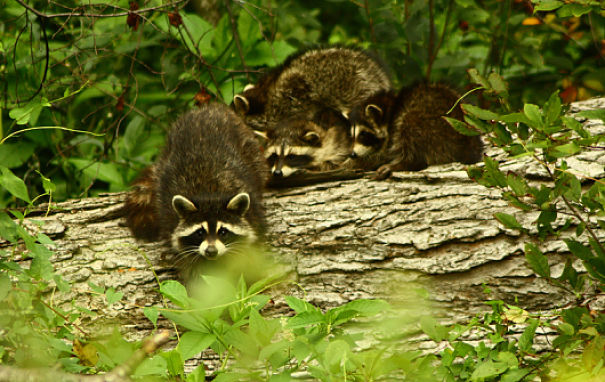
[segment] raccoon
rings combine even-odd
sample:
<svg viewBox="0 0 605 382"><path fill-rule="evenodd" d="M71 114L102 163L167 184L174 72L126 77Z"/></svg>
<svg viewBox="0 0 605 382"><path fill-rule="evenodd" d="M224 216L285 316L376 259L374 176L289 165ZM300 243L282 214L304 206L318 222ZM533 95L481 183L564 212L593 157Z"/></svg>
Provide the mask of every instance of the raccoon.
<svg viewBox="0 0 605 382"><path fill-rule="evenodd" d="M381 179L389 177L393 171L404 170L415 171L423 169L430 165L459 161L466 164L475 163L482 159L482 143L479 136L465 136L454 130L442 117L452 108L459 98L458 94L444 84L417 84L403 89L397 94L393 92L382 92L367 99L356 106L350 113L353 141L351 157L343 166L368 170L377 170L376 178ZM450 116L459 119L463 116L460 106L456 105Z"/></svg>
<svg viewBox="0 0 605 382"><path fill-rule="evenodd" d="M382 65L368 54L358 49L342 47L329 47L299 52L291 56L281 65L273 69L260 79L256 85L248 86L242 94L235 96L232 104L237 113L242 115L247 124L256 130L265 130L268 124L274 124L305 111L313 104L319 104L339 111L346 115L355 104L377 92L391 89L391 82Z"/></svg>
<svg viewBox="0 0 605 382"><path fill-rule="evenodd" d="M276 126L270 126L266 132L267 141L265 153L273 178L287 177L302 169L316 171L325 171L339 167L342 162L347 159L351 149L350 125L347 119L339 112L329 108L319 107L309 113L299 113L281 122Z"/></svg>
<svg viewBox="0 0 605 382"><path fill-rule="evenodd" d="M216 259L230 252L235 252L244 245L259 241L264 235L266 226L262 204L262 192L269 175L266 162L254 134L232 110L225 105L214 103L186 113L176 120L168 135L165 148L158 161L145 171L126 200L127 223L135 237L146 240L169 240L176 253L175 263L183 278L188 279L204 261Z"/></svg>

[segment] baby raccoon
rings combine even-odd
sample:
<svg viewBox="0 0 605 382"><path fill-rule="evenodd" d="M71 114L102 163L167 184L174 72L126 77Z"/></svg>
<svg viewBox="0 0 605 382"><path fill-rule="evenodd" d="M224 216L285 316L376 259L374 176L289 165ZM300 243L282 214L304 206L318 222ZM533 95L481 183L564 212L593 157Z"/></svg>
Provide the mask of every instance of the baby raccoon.
<svg viewBox="0 0 605 382"><path fill-rule="evenodd" d="M393 92L383 92L367 99L355 107L350 114L354 142L350 160L345 163L345 167L356 168L367 170L377 170L376 178L383 179L391 175L392 171L407 170L414 171L423 169L430 165L454 162L475 163L481 160L482 152L482 143L479 136L466 136L457 132L442 118L452 107L459 97L453 90L443 84L418 84L402 89L397 95ZM451 118L462 119L463 113L458 104L450 114Z"/></svg>
<svg viewBox="0 0 605 382"><path fill-rule="evenodd" d="M128 225L137 238L148 240L169 240L176 252L175 263L185 280L192 276L204 259L212 260L231 252L237 252L244 245L258 241L264 234L266 225L261 201L263 189L268 177L268 168L254 134L229 107L219 104L209 104L185 114L178 118L169 132L164 150L158 161L145 171L126 200L125 207Z"/></svg>
<svg viewBox="0 0 605 382"><path fill-rule="evenodd" d="M234 97L233 107L244 119L249 126L256 130L265 130L268 124L276 123L305 111L315 103L340 111L346 115L355 104L380 91L391 89L391 83L383 67L373 58L361 50L342 47L330 47L303 51L292 55L281 65L271 70L259 80L257 84L247 86L243 93Z"/></svg>
<svg viewBox="0 0 605 382"><path fill-rule="evenodd" d="M349 155L351 148L351 139L349 134L350 126L347 119L338 111L327 108L320 108L310 113L298 114L281 122L276 126L270 126L266 132L267 142L265 153L272 175L277 178L288 177L300 169L320 171L330 170L339 166Z"/></svg>

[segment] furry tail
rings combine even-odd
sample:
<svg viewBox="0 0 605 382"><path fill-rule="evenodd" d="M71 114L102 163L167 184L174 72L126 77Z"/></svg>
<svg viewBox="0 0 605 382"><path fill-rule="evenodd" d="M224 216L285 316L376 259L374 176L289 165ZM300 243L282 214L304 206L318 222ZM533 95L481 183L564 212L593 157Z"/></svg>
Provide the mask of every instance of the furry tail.
<svg viewBox="0 0 605 382"><path fill-rule="evenodd" d="M127 225L135 237L147 241L156 241L160 239L160 230L155 202L157 199L155 168L153 165L144 170L139 177L133 184L133 188L128 195L124 205L124 212L126 216Z"/></svg>

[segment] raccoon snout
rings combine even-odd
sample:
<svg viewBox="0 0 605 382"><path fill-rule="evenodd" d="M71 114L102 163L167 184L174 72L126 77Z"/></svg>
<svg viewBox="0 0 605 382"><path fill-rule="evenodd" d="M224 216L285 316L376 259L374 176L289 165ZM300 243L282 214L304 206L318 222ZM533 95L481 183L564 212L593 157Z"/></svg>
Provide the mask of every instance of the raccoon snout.
<svg viewBox="0 0 605 382"><path fill-rule="evenodd" d="M349 158L353 158L353 159L358 157L358 154L354 151L352 152L351 152L349 156L351 157Z"/></svg>
<svg viewBox="0 0 605 382"><path fill-rule="evenodd" d="M205 257L209 259L214 259L217 257L218 253L218 249L213 245L209 246L208 246L205 251Z"/></svg>
<svg viewBox="0 0 605 382"><path fill-rule="evenodd" d="M273 171L273 176L278 177L283 177L283 173L281 169L277 169Z"/></svg>

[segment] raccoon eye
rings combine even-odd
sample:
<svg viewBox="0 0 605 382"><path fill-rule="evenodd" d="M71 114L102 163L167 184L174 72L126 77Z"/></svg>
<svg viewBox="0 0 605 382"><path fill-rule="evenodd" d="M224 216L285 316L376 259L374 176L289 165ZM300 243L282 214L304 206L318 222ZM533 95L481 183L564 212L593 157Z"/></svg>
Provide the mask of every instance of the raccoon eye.
<svg viewBox="0 0 605 382"><path fill-rule="evenodd" d="M227 236L230 232L229 230L223 227L221 227L218 231L218 235L222 237Z"/></svg>
<svg viewBox="0 0 605 382"><path fill-rule="evenodd" d="M309 155L298 155L290 154L286 156L285 161L288 166L293 167L302 167L307 165L313 161L313 157Z"/></svg>
<svg viewBox="0 0 605 382"><path fill-rule="evenodd" d="M365 131L361 131L363 132L360 132L356 140L366 146L375 146L380 145L382 140L372 133Z"/></svg>
<svg viewBox="0 0 605 382"><path fill-rule="evenodd" d="M268 164L271 166L276 163L277 159L278 159L278 155L276 153L272 153L267 159Z"/></svg>
<svg viewBox="0 0 605 382"><path fill-rule="evenodd" d="M310 131L303 135L302 139L307 143L312 146L316 146L320 144L320 138L318 134Z"/></svg>
<svg viewBox="0 0 605 382"><path fill-rule="evenodd" d="M192 234L199 238L204 238L206 234L206 232L204 228L201 228L197 230Z"/></svg>

